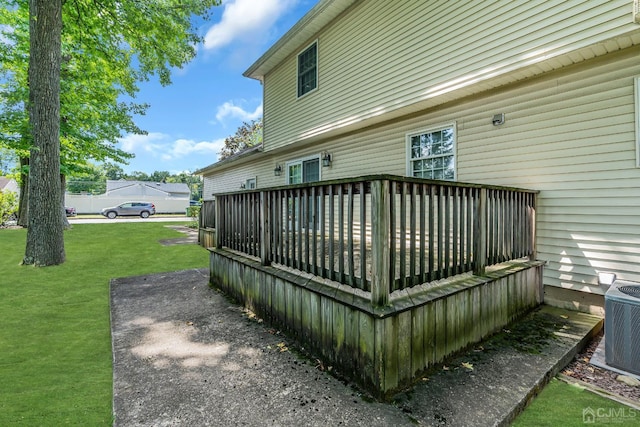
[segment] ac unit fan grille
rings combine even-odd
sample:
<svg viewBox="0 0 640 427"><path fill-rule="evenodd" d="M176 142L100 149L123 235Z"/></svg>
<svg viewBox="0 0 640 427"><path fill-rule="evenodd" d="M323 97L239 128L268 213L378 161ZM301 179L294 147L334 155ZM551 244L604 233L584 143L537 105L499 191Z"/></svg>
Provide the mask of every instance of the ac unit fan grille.
<svg viewBox="0 0 640 427"><path fill-rule="evenodd" d="M625 294L636 298L640 298L640 286L622 286L618 288L619 291Z"/></svg>

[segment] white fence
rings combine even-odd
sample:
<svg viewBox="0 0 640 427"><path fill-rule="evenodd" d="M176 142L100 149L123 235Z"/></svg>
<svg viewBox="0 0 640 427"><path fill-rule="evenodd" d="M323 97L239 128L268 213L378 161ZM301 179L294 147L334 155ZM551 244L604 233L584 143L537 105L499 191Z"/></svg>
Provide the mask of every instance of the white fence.
<svg viewBox="0 0 640 427"><path fill-rule="evenodd" d="M87 195L65 194L65 206L74 207L78 214L99 214L103 208L115 206L130 201L139 201L150 202L154 204L156 208L156 213L179 213L186 214L186 208L189 207L189 198L180 198L149 196L122 196L118 197L101 195Z"/></svg>

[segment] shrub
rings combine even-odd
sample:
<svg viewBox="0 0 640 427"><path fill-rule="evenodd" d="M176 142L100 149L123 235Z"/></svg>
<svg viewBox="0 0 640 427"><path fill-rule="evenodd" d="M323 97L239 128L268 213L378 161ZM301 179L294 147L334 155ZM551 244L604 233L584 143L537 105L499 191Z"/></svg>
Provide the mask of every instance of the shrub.
<svg viewBox="0 0 640 427"><path fill-rule="evenodd" d="M198 227L199 217L201 207L199 206L191 206L187 208L187 215L191 217L194 223L190 225L193 229Z"/></svg>
<svg viewBox="0 0 640 427"><path fill-rule="evenodd" d="M18 206L18 200L17 196L14 192L8 191L4 191L0 190L0 225L4 224L11 219L17 214Z"/></svg>

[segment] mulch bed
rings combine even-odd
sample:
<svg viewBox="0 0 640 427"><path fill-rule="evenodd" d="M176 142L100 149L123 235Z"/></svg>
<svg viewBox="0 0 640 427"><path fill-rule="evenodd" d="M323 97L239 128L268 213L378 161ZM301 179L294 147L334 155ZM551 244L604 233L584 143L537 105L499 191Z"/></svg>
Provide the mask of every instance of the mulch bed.
<svg viewBox="0 0 640 427"><path fill-rule="evenodd" d="M640 403L640 387L633 387L616 380L618 373L597 367L589 363L592 356L599 344L603 336L601 331L587 346L582 352L577 355L574 359L561 373L567 376L600 388L612 394L620 396L634 401Z"/></svg>

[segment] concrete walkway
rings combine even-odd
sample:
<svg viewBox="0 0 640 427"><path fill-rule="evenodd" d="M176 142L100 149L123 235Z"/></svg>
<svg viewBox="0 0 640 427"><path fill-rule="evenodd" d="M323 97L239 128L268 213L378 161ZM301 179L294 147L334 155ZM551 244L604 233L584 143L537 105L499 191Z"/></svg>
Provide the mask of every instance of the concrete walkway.
<svg viewBox="0 0 640 427"><path fill-rule="evenodd" d="M298 356L294 343L278 331L254 318L208 285L208 270L200 269L153 275L115 279L111 283L111 306L114 367L114 426L413 426L417 425L472 426L507 425L537 390L572 358L577 351L602 325L601 319L582 314L545 307L530 315L493 339L480 344L442 366L417 383L411 390L397 394L392 402L384 403L373 401L351 384L337 380L321 362Z"/></svg>

